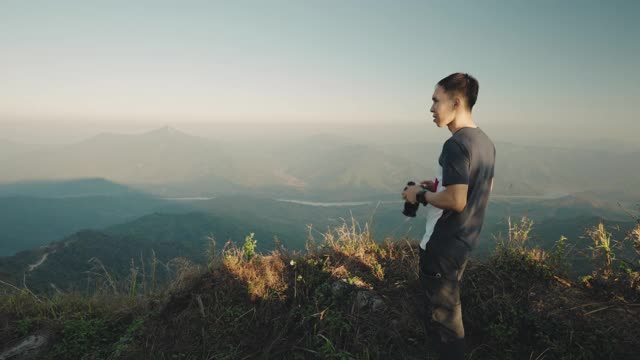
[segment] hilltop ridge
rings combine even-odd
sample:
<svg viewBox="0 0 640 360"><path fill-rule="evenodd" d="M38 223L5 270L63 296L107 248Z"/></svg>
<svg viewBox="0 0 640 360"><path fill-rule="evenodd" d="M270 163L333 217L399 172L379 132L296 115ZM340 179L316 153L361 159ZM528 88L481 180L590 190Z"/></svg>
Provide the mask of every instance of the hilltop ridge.
<svg viewBox="0 0 640 360"><path fill-rule="evenodd" d="M151 277L153 267L132 266L130 277L116 283L105 270L93 296L62 292L50 299L36 297L26 289L3 287L0 304L0 343L7 344L0 349L0 358L29 340L40 339L40 346L18 359L36 358L69 359L87 358L112 359L169 358L173 359L244 358L303 359L416 359L435 358L422 322L417 275L417 244L406 239L388 240L383 243L372 241L366 226L345 223L309 241L306 253L291 252L282 247L265 254L256 253L254 235L247 236L244 246L226 245L222 251L210 250L207 267L197 266L184 259L171 261L174 278L169 288L157 289ZM640 268L637 264L621 272L605 253L593 252L594 273L577 283L564 278L563 261L567 249L561 243L548 253L526 245L529 224L525 221L515 225L511 242L501 242L489 259L483 262L472 260L463 279L462 298L469 357L475 359L632 359L640 350ZM596 242L607 238L605 227L595 227L593 235ZM640 252L640 230L638 226L636 245Z"/></svg>

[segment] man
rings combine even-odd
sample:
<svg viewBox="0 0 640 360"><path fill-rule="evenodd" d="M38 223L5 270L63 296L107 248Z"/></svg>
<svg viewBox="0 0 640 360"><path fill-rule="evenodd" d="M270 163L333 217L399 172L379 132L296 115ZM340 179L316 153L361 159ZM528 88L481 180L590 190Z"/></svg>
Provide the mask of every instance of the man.
<svg viewBox="0 0 640 360"><path fill-rule="evenodd" d="M491 140L475 123L472 116L472 109L476 102L479 86L477 80L468 74L455 73L439 81L432 97L433 104L430 110L436 125L441 128L446 126L453 135L444 143L438 162L441 172L441 179L421 182L427 190L418 185L409 187L401 194L405 200L414 203L419 202L443 210L431 230L427 222L427 233L420 245L420 281L426 296L427 326L429 337L435 340L442 360L464 359L464 330L462 320L459 285L471 251L476 247L493 183L495 156L495 148Z"/></svg>

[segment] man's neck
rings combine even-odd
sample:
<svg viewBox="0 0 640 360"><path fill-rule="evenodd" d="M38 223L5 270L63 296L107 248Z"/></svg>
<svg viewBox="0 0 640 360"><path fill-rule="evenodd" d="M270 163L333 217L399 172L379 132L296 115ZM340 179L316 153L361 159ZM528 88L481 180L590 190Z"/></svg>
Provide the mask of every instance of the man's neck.
<svg viewBox="0 0 640 360"><path fill-rule="evenodd" d="M474 121L471 113L462 113L457 116L452 122L447 125L449 130L453 134L459 130L466 127L477 128L477 126Z"/></svg>

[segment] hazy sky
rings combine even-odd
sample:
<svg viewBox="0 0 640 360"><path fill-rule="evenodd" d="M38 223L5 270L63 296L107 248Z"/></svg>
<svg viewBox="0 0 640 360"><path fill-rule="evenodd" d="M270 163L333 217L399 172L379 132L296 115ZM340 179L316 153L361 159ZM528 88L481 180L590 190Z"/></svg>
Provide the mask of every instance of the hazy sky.
<svg viewBox="0 0 640 360"><path fill-rule="evenodd" d="M17 138L28 129L46 130L64 124L84 122L87 130L136 124L131 130L147 126L234 123L270 124L275 123L316 124L329 127L338 122L350 124L431 124L428 111L434 83L455 71L469 72L480 80L480 95L474 112L477 123L503 137L556 136L596 138L635 137L639 130L637 106L640 101L640 1L227 1L14 1L0 0L0 137Z"/></svg>

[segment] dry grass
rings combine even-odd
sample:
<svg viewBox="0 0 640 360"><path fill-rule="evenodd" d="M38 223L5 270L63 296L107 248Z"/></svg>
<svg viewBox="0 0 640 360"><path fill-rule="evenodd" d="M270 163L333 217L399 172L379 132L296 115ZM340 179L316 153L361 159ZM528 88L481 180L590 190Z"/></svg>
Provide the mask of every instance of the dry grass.
<svg viewBox="0 0 640 360"><path fill-rule="evenodd" d="M0 307L3 328L0 340L11 340L20 336L15 325L28 319L38 319L33 326L53 326L59 333L71 319L101 319L105 322L92 323L95 331L86 331L84 348L92 344L106 357L132 359L148 358L167 359L239 359L262 358L285 359L391 359L423 359L433 356L421 318L422 306L419 300L417 242L388 239L382 243L373 242L367 226L360 226L352 220L320 234L319 242L310 236L305 255L280 248L267 254L252 253L247 247L228 243L220 254L214 252L215 242L210 241L210 262L206 267L193 264L185 259L175 259L166 264L175 276L170 288L143 296L130 296L126 286L116 286L116 291L89 297L69 294L40 303L26 291L14 291ZM613 276L599 278L604 284L591 283L591 289L563 278L556 270L558 254L528 247L528 236L533 224L526 219L510 225L509 239L502 241L489 261L482 263L472 260L465 274L462 287L463 309L469 344L468 359L579 359L628 358L640 350L640 319L637 315L639 300L630 296L636 289L613 280L622 278L612 265ZM107 344L99 341L104 338L115 340ZM138 277L145 284L147 276ZM105 287L112 287L107 279Z"/></svg>

